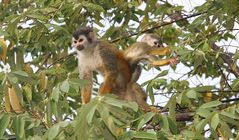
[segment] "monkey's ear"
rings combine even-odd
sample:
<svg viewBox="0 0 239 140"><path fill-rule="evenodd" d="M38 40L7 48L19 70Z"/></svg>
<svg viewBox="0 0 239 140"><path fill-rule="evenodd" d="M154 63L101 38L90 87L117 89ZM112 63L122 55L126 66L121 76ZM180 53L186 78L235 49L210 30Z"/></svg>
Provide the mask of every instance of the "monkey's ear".
<svg viewBox="0 0 239 140"><path fill-rule="evenodd" d="M142 37L141 42L143 42L147 43L150 39L151 38L150 34L145 34L143 38Z"/></svg>
<svg viewBox="0 0 239 140"><path fill-rule="evenodd" d="M96 33L95 32L91 32L88 34L89 38L93 41L96 41L97 39Z"/></svg>

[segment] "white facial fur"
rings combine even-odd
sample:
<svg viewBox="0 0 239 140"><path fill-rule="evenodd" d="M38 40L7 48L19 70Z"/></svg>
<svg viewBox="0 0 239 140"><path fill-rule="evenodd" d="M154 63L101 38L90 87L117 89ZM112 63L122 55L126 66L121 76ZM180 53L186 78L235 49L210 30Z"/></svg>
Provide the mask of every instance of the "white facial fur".
<svg viewBox="0 0 239 140"><path fill-rule="evenodd" d="M76 50L80 51L84 49L88 46L89 46L89 43L86 37L87 36L81 35L80 35L78 39L75 39L73 36L72 41L72 45Z"/></svg>
<svg viewBox="0 0 239 140"><path fill-rule="evenodd" d="M154 47L160 47L159 40L155 38L153 38L150 34L146 34L142 39L141 42L147 43L149 46Z"/></svg>

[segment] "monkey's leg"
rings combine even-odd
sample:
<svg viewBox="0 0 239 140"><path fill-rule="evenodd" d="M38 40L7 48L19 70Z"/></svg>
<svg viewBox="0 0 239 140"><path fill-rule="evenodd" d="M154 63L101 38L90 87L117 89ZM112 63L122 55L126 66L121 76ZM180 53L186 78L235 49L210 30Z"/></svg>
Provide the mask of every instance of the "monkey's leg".
<svg viewBox="0 0 239 140"><path fill-rule="evenodd" d="M88 87L86 88L81 89L81 90L82 104L86 104L90 102L91 96L91 88Z"/></svg>
<svg viewBox="0 0 239 140"><path fill-rule="evenodd" d="M104 77L104 81L102 85L99 90L99 94L102 95L106 94L107 93L111 93L113 88L113 86L116 82L116 78L117 74L107 73L106 73Z"/></svg>
<svg viewBox="0 0 239 140"><path fill-rule="evenodd" d="M150 111L156 113L160 112L160 110L155 107L153 107L148 104L147 105L146 99L147 101L147 95L143 89L142 89L140 85L136 83L132 83L132 86L131 87L135 95L134 94L135 98L135 99L138 104L145 112L149 112Z"/></svg>
<svg viewBox="0 0 239 140"><path fill-rule="evenodd" d="M150 55L163 55L171 53L171 49L169 47L161 48L157 48L153 47L155 48L152 47L148 53Z"/></svg>
<svg viewBox="0 0 239 140"><path fill-rule="evenodd" d="M90 102L92 91L92 87L93 83L92 78L92 72L89 72L85 73L80 73L80 77L83 79L87 80L88 84L83 87L81 87L81 91L82 103L85 104L89 102Z"/></svg>
<svg viewBox="0 0 239 140"><path fill-rule="evenodd" d="M174 65L178 63L178 62L177 58L170 58L170 59L156 60L150 61L150 65L155 67L158 66L163 66L171 64Z"/></svg>

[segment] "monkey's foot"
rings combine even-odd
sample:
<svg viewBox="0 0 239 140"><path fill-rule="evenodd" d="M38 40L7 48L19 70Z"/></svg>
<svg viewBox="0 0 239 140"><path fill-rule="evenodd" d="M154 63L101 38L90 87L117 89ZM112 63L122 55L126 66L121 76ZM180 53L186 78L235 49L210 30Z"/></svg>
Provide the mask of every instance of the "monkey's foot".
<svg viewBox="0 0 239 140"><path fill-rule="evenodd" d="M161 110L153 106L150 106L150 112L156 113L160 113L161 111Z"/></svg>

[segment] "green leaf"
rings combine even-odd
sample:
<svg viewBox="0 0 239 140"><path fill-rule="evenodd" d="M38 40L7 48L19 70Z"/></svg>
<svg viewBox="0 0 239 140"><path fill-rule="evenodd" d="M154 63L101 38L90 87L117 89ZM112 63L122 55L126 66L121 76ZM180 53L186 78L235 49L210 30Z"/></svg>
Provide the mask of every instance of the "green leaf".
<svg viewBox="0 0 239 140"><path fill-rule="evenodd" d="M208 108L217 107L222 104L221 102L216 100L217 101L212 101L204 104L201 106L199 107L201 108L205 108L203 109Z"/></svg>
<svg viewBox="0 0 239 140"><path fill-rule="evenodd" d="M203 130L208 121L207 119L204 119L200 121L196 126L197 127L195 127L198 132L201 133Z"/></svg>
<svg viewBox="0 0 239 140"><path fill-rule="evenodd" d="M57 134L58 135L60 127L57 123L56 125L53 126L49 129L48 134L48 140L54 140L52 139L56 138Z"/></svg>
<svg viewBox="0 0 239 140"><path fill-rule="evenodd" d="M6 114L3 114L3 115L0 120L0 125L1 123L0 128L0 138L2 138L5 132L8 125L9 125L10 119L10 115Z"/></svg>
<svg viewBox="0 0 239 140"><path fill-rule="evenodd" d="M231 86L233 90L238 90L239 88L239 78L238 78L234 80L233 81Z"/></svg>
<svg viewBox="0 0 239 140"><path fill-rule="evenodd" d="M0 56L3 55L3 48L0 42Z"/></svg>
<svg viewBox="0 0 239 140"><path fill-rule="evenodd" d="M77 90L77 88L78 90L80 86L83 85L87 85L87 81L85 80L84 80L77 78L71 78L73 79L69 79L68 82L70 86Z"/></svg>
<svg viewBox="0 0 239 140"><path fill-rule="evenodd" d="M7 78L12 84L16 84L18 81L17 77L13 76L15 75L9 74L8 73Z"/></svg>
<svg viewBox="0 0 239 140"><path fill-rule="evenodd" d="M153 82L152 81L147 85L146 89L146 92L148 92L148 94L152 103L153 105L155 100L154 97L153 89L152 85L153 87Z"/></svg>
<svg viewBox="0 0 239 140"><path fill-rule="evenodd" d="M61 83L63 84L60 84L60 90L66 93L68 93L69 89L69 84L68 80L66 80Z"/></svg>
<svg viewBox="0 0 239 140"><path fill-rule="evenodd" d="M102 8L100 5L99 5L92 3L86 2L84 2L81 4L89 10L100 12L104 12L103 6Z"/></svg>
<svg viewBox="0 0 239 140"><path fill-rule="evenodd" d="M237 116L234 114L230 112L226 112L224 111L219 114L229 117L230 118L232 118L238 120L239 120L238 114Z"/></svg>
<svg viewBox="0 0 239 140"><path fill-rule="evenodd" d="M142 132L135 132L133 137L137 139L137 138L140 139L150 139L157 140L157 136L155 132L144 132L140 131Z"/></svg>
<svg viewBox="0 0 239 140"><path fill-rule="evenodd" d="M180 132L179 129L178 127L177 129L177 126L174 121L170 118L168 118L169 126L170 129L173 134L178 134Z"/></svg>
<svg viewBox="0 0 239 140"><path fill-rule="evenodd" d="M138 104L135 102L129 102L126 104L124 104L124 106L130 108L134 111L137 112L139 108Z"/></svg>
<svg viewBox="0 0 239 140"><path fill-rule="evenodd" d="M22 117L20 118L19 119L20 123L19 121L18 131L19 129L19 134L20 138L24 138L25 136L24 137L25 133L25 128L24 130L25 125L25 121Z"/></svg>
<svg viewBox="0 0 239 140"><path fill-rule="evenodd" d="M213 86L199 86L201 87L191 88L194 90L198 92L205 92L210 91L215 87Z"/></svg>
<svg viewBox="0 0 239 140"><path fill-rule="evenodd" d="M96 110L97 106L93 106L89 111L86 117L87 123L90 124L91 124Z"/></svg>
<svg viewBox="0 0 239 140"><path fill-rule="evenodd" d="M56 87L53 89L51 99L52 99L56 102L60 101L59 100L59 95L60 93L58 85L57 87Z"/></svg>
<svg viewBox="0 0 239 140"><path fill-rule="evenodd" d="M17 75L25 77L29 77L27 73L23 71L19 70L17 71L12 72Z"/></svg>
<svg viewBox="0 0 239 140"><path fill-rule="evenodd" d="M169 131L169 125L168 118L164 115L162 115L162 124L161 125L162 129L167 130L165 131Z"/></svg>
<svg viewBox="0 0 239 140"><path fill-rule="evenodd" d="M141 127L142 129L142 126L152 119L152 118L155 114L156 113L149 112L148 113L144 115L142 119L140 121L138 125L137 129L138 131Z"/></svg>
<svg viewBox="0 0 239 140"><path fill-rule="evenodd" d="M221 125L220 128L222 131L224 137L226 137L226 139L231 138L233 138L233 136L232 132L230 128L226 123L221 121L220 124Z"/></svg>
<svg viewBox="0 0 239 140"><path fill-rule="evenodd" d="M17 139L25 139L25 131L24 126L25 128L25 122L23 118L21 117L23 116L18 115L20 116L16 116L13 121L13 125L16 135Z"/></svg>
<svg viewBox="0 0 239 140"><path fill-rule="evenodd" d="M186 95L187 95L188 98L197 99L197 92L196 91L191 89L192 90L187 91Z"/></svg>
<svg viewBox="0 0 239 140"><path fill-rule="evenodd" d="M202 24L204 22L205 18L204 16L201 16L197 18L191 23L191 26L198 28L198 26Z"/></svg>
<svg viewBox="0 0 239 140"><path fill-rule="evenodd" d="M124 102L122 100L116 99L112 97L105 96L103 99L102 97L103 101L103 102L107 103L107 104L121 108L123 107ZM98 99L101 100L101 98Z"/></svg>
<svg viewBox="0 0 239 140"><path fill-rule="evenodd" d="M158 74L155 78L162 77L162 76L166 76L168 74L168 70L163 70L162 72Z"/></svg>
<svg viewBox="0 0 239 140"><path fill-rule="evenodd" d="M169 101L166 106L168 105L169 111L169 116L171 119L175 119L176 109L176 95L175 95L172 97L171 98Z"/></svg>
<svg viewBox="0 0 239 140"><path fill-rule="evenodd" d="M227 20L224 27L225 27L230 30L233 29L235 21L235 18L230 18L230 20Z"/></svg>
<svg viewBox="0 0 239 140"><path fill-rule="evenodd" d="M51 101L51 109L53 114L54 114L57 119L59 118L58 113L58 106L56 105L58 105L56 101L52 100Z"/></svg>
<svg viewBox="0 0 239 140"><path fill-rule="evenodd" d="M199 108L196 113L197 114L203 117L207 118L211 113L209 110L203 108Z"/></svg>
<svg viewBox="0 0 239 140"><path fill-rule="evenodd" d="M111 132L112 133L116 136L117 136L117 128L115 124L114 123L113 118L114 117L110 116L105 119L103 119L105 124L106 124L106 125Z"/></svg>
<svg viewBox="0 0 239 140"><path fill-rule="evenodd" d="M39 11L37 11L33 13L28 13L26 16L33 19L37 20L41 20L42 21L47 20L47 17L41 14L36 13Z"/></svg>
<svg viewBox="0 0 239 140"><path fill-rule="evenodd" d="M211 126L215 131L217 127L220 122L219 115L217 112L215 115L214 114L211 120Z"/></svg>
<svg viewBox="0 0 239 140"><path fill-rule="evenodd" d="M28 102L31 102L32 100L32 90L30 85L27 85L22 88L24 92L23 92Z"/></svg>

